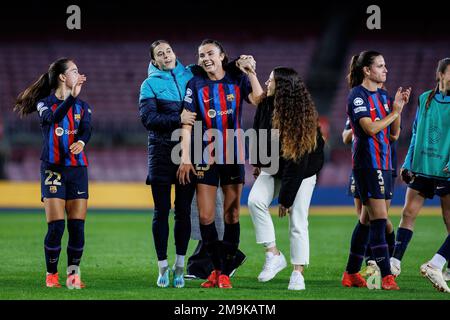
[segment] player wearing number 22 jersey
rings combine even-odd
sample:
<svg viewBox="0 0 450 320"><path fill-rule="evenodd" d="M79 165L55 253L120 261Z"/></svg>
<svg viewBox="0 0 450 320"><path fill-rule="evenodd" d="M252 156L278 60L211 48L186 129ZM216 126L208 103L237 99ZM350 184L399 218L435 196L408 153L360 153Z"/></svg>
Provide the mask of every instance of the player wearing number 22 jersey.
<svg viewBox="0 0 450 320"><path fill-rule="evenodd" d="M91 110L88 104L80 99L70 96L65 100L60 100L53 94L38 102L36 107L39 115L42 132L43 142L43 147L41 157L41 198L59 198L67 200L76 199L88 199L88 177L87 172L88 160L84 150L77 154L72 153L69 148L74 142L78 141L87 144L91 135L91 127L90 123L91 115Z"/></svg>
<svg viewBox="0 0 450 320"><path fill-rule="evenodd" d="M91 111L88 105L78 98L82 88L87 79L85 75L79 73L77 65L70 58L60 58L50 65L48 71L40 75L38 79L19 94L13 109L23 116L37 112L42 132L43 146L41 157L41 200L44 204L48 229L44 241L44 249L47 273L45 282L47 288L60 288L58 266L61 249L61 242L66 226L66 215L68 236L67 249L67 274L66 285L68 289L80 289L86 287L81 280L80 264L85 242L84 231L87 212L88 186L87 168L88 162L84 149L91 136L90 115Z"/></svg>

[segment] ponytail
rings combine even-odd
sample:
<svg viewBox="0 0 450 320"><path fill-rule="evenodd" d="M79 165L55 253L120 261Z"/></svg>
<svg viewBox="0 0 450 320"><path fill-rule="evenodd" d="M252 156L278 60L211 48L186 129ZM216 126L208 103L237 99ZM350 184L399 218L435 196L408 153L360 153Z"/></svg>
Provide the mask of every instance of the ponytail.
<svg viewBox="0 0 450 320"><path fill-rule="evenodd" d="M439 90L439 82L432 91L427 98L425 106L426 110L427 111L433 98Z"/></svg>
<svg viewBox="0 0 450 320"><path fill-rule="evenodd" d="M349 67L349 72L347 76L348 84L350 88L356 87L357 86L362 83L363 79L362 69L357 66L357 62L359 57L359 55L353 55L351 59Z"/></svg>
<svg viewBox="0 0 450 320"><path fill-rule="evenodd" d="M359 85L363 82L365 76L363 70L364 67L370 67L376 57L381 55L381 53L374 51L364 51L357 55L352 56L349 67L349 72L347 76L348 84L351 89Z"/></svg>
<svg viewBox="0 0 450 320"><path fill-rule="evenodd" d="M431 92L427 98L425 106L427 111L433 98L439 90L440 76L441 73L445 73L445 72L447 68L450 64L450 58L444 58L439 61L438 64L436 71L436 77L435 79L437 83L435 87L432 92Z"/></svg>
<svg viewBox="0 0 450 320"><path fill-rule="evenodd" d="M20 117L27 115L37 110L36 105L37 101L51 94L51 90L48 72L40 76L39 79L21 93L19 95L16 100L15 106L13 110L14 111L19 113Z"/></svg>
<svg viewBox="0 0 450 320"><path fill-rule="evenodd" d="M17 97L13 111L19 113L20 117L27 115L37 110L36 107L36 103L40 100L50 95L52 91L58 88L58 78L60 74L64 74L67 69L68 62L72 60L66 58L62 58L57 60L51 64L48 71L40 76L35 82L22 92Z"/></svg>

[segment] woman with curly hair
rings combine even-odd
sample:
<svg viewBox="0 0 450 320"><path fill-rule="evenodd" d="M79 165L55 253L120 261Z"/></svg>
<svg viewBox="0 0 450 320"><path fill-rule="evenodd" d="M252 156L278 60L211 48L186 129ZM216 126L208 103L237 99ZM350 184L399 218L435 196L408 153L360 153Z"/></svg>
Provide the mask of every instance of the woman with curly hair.
<svg viewBox="0 0 450 320"><path fill-rule="evenodd" d="M277 67L272 72L266 83L267 87L266 97L259 103L253 127L258 131L276 129L280 144L279 153L275 155L271 154L272 161L279 161L279 168L276 173L268 172L267 165L257 164L255 170L256 179L249 196L248 204L255 230L257 243L263 244L266 250L266 257L264 267L257 279L261 282L266 282L274 278L277 273L286 267L286 259L276 246L275 231L269 209L271 202L278 196L280 219L289 213L289 221L290 252L293 269L288 288L290 290L305 290L305 285L303 275L304 266L309 264L308 210L316 181L316 175L322 167L324 142L318 123L318 114L309 92L296 71L290 68ZM271 138L269 134L267 145L269 147ZM257 143L261 147L261 140ZM262 139L261 135L258 140Z"/></svg>

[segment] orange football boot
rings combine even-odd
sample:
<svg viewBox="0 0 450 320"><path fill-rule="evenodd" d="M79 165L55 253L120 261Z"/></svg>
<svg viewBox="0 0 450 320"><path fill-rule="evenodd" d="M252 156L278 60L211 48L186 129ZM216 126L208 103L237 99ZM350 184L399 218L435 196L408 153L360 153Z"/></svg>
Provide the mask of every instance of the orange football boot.
<svg viewBox="0 0 450 320"><path fill-rule="evenodd" d="M350 274L346 271L345 271L342 278L342 285L345 287L367 287L367 284L365 279L358 273Z"/></svg>
<svg viewBox="0 0 450 320"><path fill-rule="evenodd" d="M60 288L61 286L61 284L59 282L59 278L58 273L53 274L49 273L46 276L46 286L50 288Z"/></svg>
<svg viewBox="0 0 450 320"><path fill-rule="evenodd" d="M208 275L207 281L203 282L201 285L201 287L206 288L212 288L217 287L218 279L221 273L221 271L219 270L213 270L209 276Z"/></svg>

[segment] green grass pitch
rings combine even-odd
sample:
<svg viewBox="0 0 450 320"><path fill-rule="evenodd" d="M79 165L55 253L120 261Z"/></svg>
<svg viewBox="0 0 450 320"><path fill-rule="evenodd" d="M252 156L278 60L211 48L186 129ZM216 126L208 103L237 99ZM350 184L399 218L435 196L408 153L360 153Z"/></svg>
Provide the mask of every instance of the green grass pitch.
<svg viewBox="0 0 450 320"><path fill-rule="evenodd" d="M291 268L287 268L278 274L276 278L267 283L259 283L256 278L262 266L264 257L263 248L256 244L252 222L247 213L241 216L241 249L249 258L232 279L234 288L230 290L210 289L200 289L200 280L189 280L184 289L156 288L157 264L151 231L151 212L117 213L93 212L89 214L86 226L86 244L81 267L83 279L88 287L84 290L50 289L45 287L45 267L43 245L46 225L43 211L38 213L2 212L0 216L0 299L157 299L164 300L213 299L322 299L450 299L450 295L437 292L426 279L422 278L419 273L420 264L431 258L444 240L446 233L441 217L425 215L418 218L414 235L403 261L402 273L398 281L401 290L397 292L341 287L340 281L346 262L351 234L357 219L347 209L331 208L326 210L330 215L311 214L310 219L310 266L305 270L306 291L296 292L287 290ZM289 258L288 231L288 219L274 216L278 239L277 244L284 253ZM59 266L60 275L64 275L66 266L66 253L62 250ZM174 255L173 237L169 241L169 263L173 265ZM190 241L188 256L195 247L197 241ZM398 225L399 219L398 215L392 218L394 225ZM63 239L63 249L67 242L67 231ZM62 276L59 282L64 283L66 277Z"/></svg>

